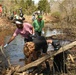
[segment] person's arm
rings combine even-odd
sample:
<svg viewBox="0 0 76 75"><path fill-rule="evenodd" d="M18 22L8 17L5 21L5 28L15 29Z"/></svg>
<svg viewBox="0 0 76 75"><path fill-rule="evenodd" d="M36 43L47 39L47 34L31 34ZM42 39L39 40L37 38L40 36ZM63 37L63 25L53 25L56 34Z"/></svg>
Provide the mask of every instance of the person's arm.
<svg viewBox="0 0 76 75"><path fill-rule="evenodd" d="M35 34L35 31L33 26L32 29L32 34Z"/></svg>
<svg viewBox="0 0 76 75"><path fill-rule="evenodd" d="M42 29L44 29L44 20L42 20Z"/></svg>
<svg viewBox="0 0 76 75"><path fill-rule="evenodd" d="M53 41L51 40L46 40L48 44L52 44Z"/></svg>
<svg viewBox="0 0 76 75"><path fill-rule="evenodd" d="M27 26L30 27L28 28L32 30L32 33L29 29L30 34L35 34L35 32L34 27L30 24L28 22Z"/></svg>
<svg viewBox="0 0 76 75"><path fill-rule="evenodd" d="M32 33L34 36L35 32L34 27L32 27Z"/></svg>
<svg viewBox="0 0 76 75"><path fill-rule="evenodd" d="M7 47L9 43L13 41L18 34L19 34L17 29L16 29L13 35L9 40L4 46L5 47Z"/></svg>
<svg viewBox="0 0 76 75"><path fill-rule="evenodd" d="M44 19L42 22L42 34L46 33L44 31Z"/></svg>
<svg viewBox="0 0 76 75"><path fill-rule="evenodd" d="M14 40L15 39L15 35L14 37L13 35L7 43L8 44Z"/></svg>
<svg viewBox="0 0 76 75"><path fill-rule="evenodd" d="M15 36L12 36L8 42L4 45L4 49L5 48L7 47L9 43L15 39Z"/></svg>
<svg viewBox="0 0 76 75"><path fill-rule="evenodd" d="M38 31L39 27L39 26L34 20L33 24L34 30L37 31Z"/></svg>

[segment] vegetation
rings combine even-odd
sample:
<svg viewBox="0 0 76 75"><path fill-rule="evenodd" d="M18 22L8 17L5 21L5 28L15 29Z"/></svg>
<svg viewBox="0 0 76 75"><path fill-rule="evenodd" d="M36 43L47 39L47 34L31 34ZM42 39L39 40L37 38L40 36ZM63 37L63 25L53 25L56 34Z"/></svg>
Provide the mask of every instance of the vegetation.
<svg viewBox="0 0 76 75"><path fill-rule="evenodd" d="M37 7L37 4L36 6L33 0L9 0L7 4L7 2L3 0L4 1L0 1L2 2L4 7L6 7L7 11L10 11L10 13L14 11L18 12L18 9L21 8L22 8L24 14L30 15L31 14L35 11L39 10L45 12L45 13L49 13L50 11L50 5L47 0L40 0ZM11 7L8 7L8 5L11 5Z"/></svg>
<svg viewBox="0 0 76 75"><path fill-rule="evenodd" d="M61 15L61 13L59 12L55 12L50 15L56 18L59 19L60 19Z"/></svg>
<svg viewBox="0 0 76 75"><path fill-rule="evenodd" d="M42 11L46 13L49 13L50 11L50 3L46 0L40 0L38 4L38 8L41 12Z"/></svg>

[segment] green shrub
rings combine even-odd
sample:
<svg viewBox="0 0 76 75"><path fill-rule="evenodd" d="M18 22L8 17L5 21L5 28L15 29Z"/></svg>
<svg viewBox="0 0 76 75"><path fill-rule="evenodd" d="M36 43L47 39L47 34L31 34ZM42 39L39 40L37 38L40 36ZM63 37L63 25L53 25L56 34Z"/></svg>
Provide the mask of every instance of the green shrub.
<svg viewBox="0 0 76 75"><path fill-rule="evenodd" d="M55 12L51 14L51 16L56 18L59 19L60 19L61 14L59 13L61 12Z"/></svg>

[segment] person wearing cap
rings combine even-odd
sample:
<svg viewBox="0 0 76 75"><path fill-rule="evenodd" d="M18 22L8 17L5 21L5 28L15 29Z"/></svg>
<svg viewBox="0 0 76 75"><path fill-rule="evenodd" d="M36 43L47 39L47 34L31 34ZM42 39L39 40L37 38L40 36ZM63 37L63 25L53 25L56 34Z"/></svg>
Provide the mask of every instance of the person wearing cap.
<svg viewBox="0 0 76 75"><path fill-rule="evenodd" d="M41 36L42 30L43 32L44 24L44 20L42 20L42 15L38 15L38 18L37 19L33 21L33 26L35 30L35 35L37 36Z"/></svg>
<svg viewBox="0 0 76 75"><path fill-rule="evenodd" d="M17 29L15 31L13 35L7 43L7 44L4 45L4 47L7 47L10 42L13 41L18 34L22 35L24 38L24 40L25 42L32 41L32 37L29 35L34 35L34 29L32 25L26 22L23 23L23 21L19 19L20 20L17 20L15 21Z"/></svg>

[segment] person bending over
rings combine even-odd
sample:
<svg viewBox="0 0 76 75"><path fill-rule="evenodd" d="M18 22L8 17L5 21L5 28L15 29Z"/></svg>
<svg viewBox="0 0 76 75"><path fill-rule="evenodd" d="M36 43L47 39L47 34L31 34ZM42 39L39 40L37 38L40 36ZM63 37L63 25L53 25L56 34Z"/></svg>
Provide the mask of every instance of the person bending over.
<svg viewBox="0 0 76 75"><path fill-rule="evenodd" d="M19 19L15 21L17 29L16 27L16 29L14 33L13 34L13 35L7 43L7 44L4 45L4 47L7 47L10 42L13 41L18 34L22 35L24 38L24 40L25 42L32 41L32 37L29 35L33 35L34 33L34 29L32 25L26 22L23 23L23 21Z"/></svg>

